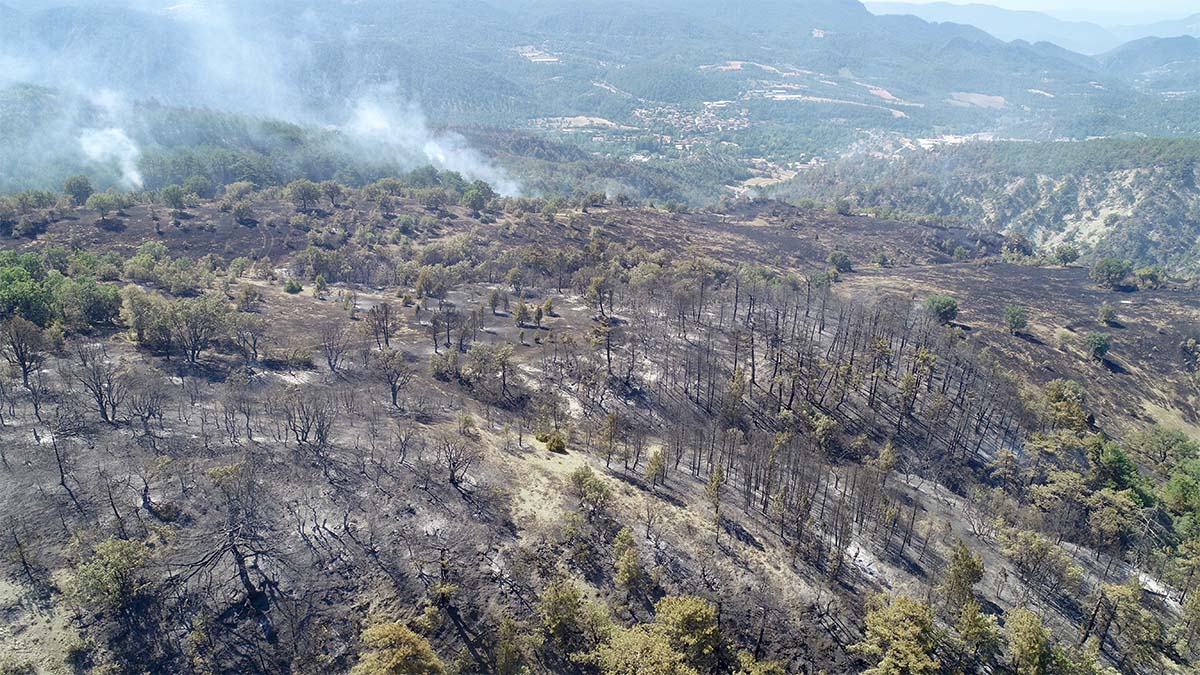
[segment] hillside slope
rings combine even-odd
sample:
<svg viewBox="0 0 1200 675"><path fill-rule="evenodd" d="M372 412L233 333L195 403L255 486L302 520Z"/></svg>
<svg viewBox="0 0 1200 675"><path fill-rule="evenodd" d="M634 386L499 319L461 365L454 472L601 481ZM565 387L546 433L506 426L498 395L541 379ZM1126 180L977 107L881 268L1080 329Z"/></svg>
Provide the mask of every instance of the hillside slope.
<svg viewBox="0 0 1200 675"><path fill-rule="evenodd" d="M131 198L110 210L12 203L32 229L2 241L3 336L14 368L0 383L0 503L8 516L0 648L14 667L63 668L67 653L86 670L246 673L358 672L401 653L434 672L642 673L650 654L682 673L864 671L883 657L869 646L897 638L913 654L980 673L1018 667L1030 654L1023 630L1034 631L1034 656L1092 673L1107 665L1129 673L1182 672L1193 660L1191 589L1194 497L1173 487L1194 479L1197 423L1197 290L1174 285L1134 292L1096 287L1084 269L1003 264L1004 238L976 230L839 215L772 202L742 202L691 214L622 206L593 195L572 206L490 196L450 175L424 171L350 190L232 188L218 200ZM971 650L964 608L993 647ZM1088 622L1096 606L1111 620Z"/></svg>
<svg viewBox="0 0 1200 675"><path fill-rule="evenodd" d="M1159 263L1179 273L1196 274L1200 215L1200 147L1192 140L1173 141L1111 140L1076 143L990 143L903 150L885 160L856 154L805 173L778 191L793 198L848 199L859 207L938 217L1027 236L1044 252L1066 242L1095 257L1113 255L1132 259L1142 264Z"/></svg>

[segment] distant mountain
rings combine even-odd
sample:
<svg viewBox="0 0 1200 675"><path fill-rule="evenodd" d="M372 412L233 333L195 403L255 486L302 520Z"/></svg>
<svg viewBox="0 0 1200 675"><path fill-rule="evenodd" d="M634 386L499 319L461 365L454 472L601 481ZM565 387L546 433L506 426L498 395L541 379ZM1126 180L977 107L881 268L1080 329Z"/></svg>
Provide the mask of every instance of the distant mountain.
<svg viewBox="0 0 1200 675"><path fill-rule="evenodd" d="M1112 27L1112 32L1124 41L1130 41L1145 37L1174 37L1188 35L1195 37L1200 37L1200 14L1195 14L1181 19L1161 21L1143 25L1127 25Z"/></svg>
<svg viewBox="0 0 1200 675"><path fill-rule="evenodd" d="M1023 40L1029 42L1050 42L1067 49L1086 54L1097 54L1118 46L1123 40L1107 28L1093 23L1062 20L1040 12L1010 10L983 4L971 4L963 5L940 2L925 4L898 2L867 2L866 7L874 13L884 15L909 14L930 22L948 22L973 25L1004 41Z"/></svg>
<svg viewBox="0 0 1200 675"><path fill-rule="evenodd" d="M1107 71L1129 80L1142 87L1175 95L1200 93L1200 39L1189 36L1167 38L1144 38L1130 42L1104 55L1100 59Z"/></svg>
<svg viewBox="0 0 1200 675"><path fill-rule="evenodd" d="M1112 25L1083 21L1067 21L1043 12L1010 10L985 4L952 4L944 1L925 4L882 1L864 3L874 14L885 15L909 14L933 22L948 22L972 25L1004 41L1050 42L1067 49L1085 54L1095 55L1112 50L1126 42L1147 37L1172 37L1185 35L1200 36L1200 14L1183 18L1136 25Z"/></svg>

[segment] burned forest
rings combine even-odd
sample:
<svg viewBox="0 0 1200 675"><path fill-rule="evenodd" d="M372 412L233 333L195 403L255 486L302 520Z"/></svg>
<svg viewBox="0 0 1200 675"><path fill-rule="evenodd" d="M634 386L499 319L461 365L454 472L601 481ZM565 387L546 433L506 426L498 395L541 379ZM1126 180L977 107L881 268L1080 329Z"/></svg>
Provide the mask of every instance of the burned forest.
<svg viewBox="0 0 1200 675"><path fill-rule="evenodd" d="M0 348L8 368L0 386L5 672L139 673L687 673L1186 672L1196 648L1196 441L1196 288L1176 282L1111 284L1095 269L1031 251L1021 238L928 223L900 222L763 200L728 200L713 208L668 210L594 193L575 199L508 198L449 174L421 174L363 185L229 186L211 200L192 193L115 197L112 205L63 198L6 200Z"/></svg>

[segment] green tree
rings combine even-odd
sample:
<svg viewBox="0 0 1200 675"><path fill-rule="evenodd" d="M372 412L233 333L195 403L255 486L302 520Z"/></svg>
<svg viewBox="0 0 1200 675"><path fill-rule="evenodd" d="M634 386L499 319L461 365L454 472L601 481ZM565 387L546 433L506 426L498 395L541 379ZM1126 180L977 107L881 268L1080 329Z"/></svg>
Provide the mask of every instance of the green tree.
<svg viewBox="0 0 1200 675"><path fill-rule="evenodd" d="M1055 248L1054 253L1055 260L1064 266L1069 265L1077 261L1081 255L1078 250L1073 244L1061 244Z"/></svg>
<svg viewBox="0 0 1200 675"><path fill-rule="evenodd" d="M596 660L602 675L698 675L698 671L686 663L686 656L674 649L662 634L645 625L639 625L631 628L616 630L608 641L599 647Z"/></svg>
<svg viewBox="0 0 1200 675"><path fill-rule="evenodd" d="M619 530L613 542L613 558L615 570L615 581L617 585L631 594L635 593L640 587L644 577L644 570L635 544L632 532L626 527Z"/></svg>
<svg viewBox="0 0 1200 675"><path fill-rule="evenodd" d="M188 361L194 364L198 362L200 355L225 329L229 311L228 307L222 298L214 296L200 296L202 297L180 299L172 304L170 317L176 344L183 348Z"/></svg>
<svg viewBox="0 0 1200 675"><path fill-rule="evenodd" d="M588 520L592 521L605 518L612 503L613 499L611 491L607 484L588 467L584 466L572 472L569 478L571 486L578 499L579 506Z"/></svg>
<svg viewBox="0 0 1200 675"><path fill-rule="evenodd" d="M1043 389L1044 416L1053 424L1058 427L1080 431L1087 430L1090 416L1086 408L1086 393L1082 386L1074 381L1062 379L1055 379L1046 384Z"/></svg>
<svg viewBox="0 0 1200 675"><path fill-rule="evenodd" d="M999 653L1001 644L1001 633L995 616L984 614L978 601L972 596L962 606L954 625L955 632L960 642L964 659L970 666L978 666L990 662Z"/></svg>
<svg viewBox="0 0 1200 675"><path fill-rule="evenodd" d="M1093 650L1087 650L1076 647L1065 649L1059 646L1052 647L1049 670L1047 671L1056 675L1119 675L1118 670L1100 665L1097 653Z"/></svg>
<svg viewBox="0 0 1200 675"><path fill-rule="evenodd" d="M26 267L13 265L0 269L0 316L6 317L16 315L20 316L31 322L40 326L46 326L52 318L52 294Z"/></svg>
<svg viewBox="0 0 1200 675"><path fill-rule="evenodd" d="M183 183L181 188L186 195L190 195L196 198L205 199L211 198L216 194L211 180L204 176L198 175L194 175L187 178Z"/></svg>
<svg viewBox="0 0 1200 675"><path fill-rule="evenodd" d="M952 616L957 616L967 602L974 599L974 587L983 577L984 569L981 556L972 551L960 538L953 546L948 564L943 575L943 582L940 587L948 612Z"/></svg>
<svg viewBox="0 0 1200 675"><path fill-rule="evenodd" d="M888 478L895 469L898 464L899 458L898 454L893 443L889 439L880 449L877 457L874 461L874 465L881 475L881 483L885 485Z"/></svg>
<svg viewBox="0 0 1200 675"><path fill-rule="evenodd" d="M322 192L317 184L310 180L304 179L300 179L289 184L287 188L287 193L289 198L298 209L305 212L310 211L314 208L322 196Z"/></svg>
<svg viewBox="0 0 1200 675"><path fill-rule="evenodd" d="M479 190L474 188L470 188L462 195L461 204L469 209L473 213L478 213L486 207L488 200L485 194Z"/></svg>
<svg viewBox="0 0 1200 675"><path fill-rule="evenodd" d="M1105 257L1095 263L1090 272L1090 278L1097 284L1103 287L1111 289L1119 288L1132 271L1132 263L1127 260L1118 259L1113 257Z"/></svg>
<svg viewBox="0 0 1200 675"><path fill-rule="evenodd" d="M527 304L522 300L518 300L514 312L514 318L515 324L519 327L524 327L531 321L531 313Z"/></svg>
<svg viewBox="0 0 1200 675"><path fill-rule="evenodd" d="M1133 273L1137 280L1138 287L1141 289L1156 289L1165 285L1167 281L1167 274L1165 269L1161 265L1155 264L1134 269Z"/></svg>
<svg viewBox="0 0 1200 675"><path fill-rule="evenodd" d="M370 627L362 635L364 650L360 655L357 664L350 670L350 675L443 675L447 670L427 640L401 623L386 623Z"/></svg>
<svg viewBox="0 0 1200 675"><path fill-rule="evenodd" d="M1044 626L1040 617L1026 609L1018 607L1009 610L1005 616L1005 629L1012 668L1016 675L1047 675L1051 655L1048 629Z"/></svg>
<svg viewBox="0 0 1200 675"><path fill-rule="evenodd" d="M1182 603L1182 620L1181 624L1174 633L1176 637L1176 642L1182 652L1190 656L1195 655L1197 637L1200 633L1200 593L1190 593Z"/></svg>
<svg viewBox="0 0 1200 675"><path fill-rule="evenodd" d="M1169 429L1159 426L1150 426L1131 435L1126 439L1126 445L1135 453L1161 466L1170 466L1182 461L1200 458L1200 443L1191 439L1184 433L1175 429Z"/></svg>
<svg viewBox="0 0 1200 675"><path fill-rule="evenodd" d="M329 201L331 208L335 209L339 208L339 202L343 196L344 190L341 184L335 181L324 181L319 186L322 195Z"/></svg>
<svg viewBox="0 0 1200 675"><path fill-rule="evenodd" d="M234 219L238 224L245 225L249 225L255 222L256 218L253 207L247 202L242 201L236 204L233 209L232 214Z"/></svg>
<svg viewBox="0 0 1200 675"><path fill-rule="evenodd" d="M115 194L108 192L92 194L87 200L86 204L87 208L94 210L99 214L102 221L107 219L108 215L120 209L120 202Z"/></svg>
<svg viewBox="0 0 1200 675"><path fill-rule="evenodd" d="M651 454L645 469L644 476L645 480L654 486L660 483L665 484L667 464L666 457L661 449L655 449Z"/></svg>
<svg viewBox="0 0 1200 675"><path fill-rule="evenodd" d="M495 671L496 675L528 675L531 671L528 666L537 662L536 650L541 646L541 641L524 626L509 616L504 616L498 626L494 653Z"/></svg>
<svg viewBox="0 0 1200 675"><path fill-rule="evenodd" d="M948 324L952 322L957 318L959 310L957 301L952 297L945 295L931 295L926 298L925 303L926 310L941 324Z"/></svg>
<svg viewBox="0 0 1200 675"><path fill-rule="evenodd" d="M70 588L73 595L81 601L101 611L111 611L122 613L129 610L144 584L141 575L142 568L149 557L149 549L140 542L115 538L105 539L97 545L92 555L76 569Z"/></svg>
<svg viewBox="0 0 1200 675"><path fill-rule="evenodd" d="M868 603L866 623L863 639L849 648L867 658L874 664L863 675L919 675L936 672L942 665L933 657L936 643L932 609L928 605L906 596L882 593L873 597Z"/></svg>
<svg viewBox="0 0 1200 675"><path fill-rule="evenodd" d="M673 649L683 655L686 663L699 672L715 672L723 657L724 643L718 626L716 606L697 596L666 596L655 604L654 632L662 636Z"/></svg>
<svg viewBox="0 0 1200 675"><path fill-rule="evenodd" d="M1080 519L1085 511L1084 499L1087 489L1082 475L1072 470L1049 471L1043 484L1033 486L1030 491L1032 501L1038 509L1048 515L1060 537L1074 534L1079 526Z"/></svg>
<svg viewBox="0 0 1200 675"><path fill-rule="evenodd" d="M611 629L611 620L601 606L585 600L582 593L574 583L564 578L550 583L538 599L537 610L544 635L554 646L567 655L591 651L607 637Z"/></svg>
<svg viewBox="0 0 1200 675"><path fill-rule="evenodd" d="M90 181L86 176L80 175L76 175L66 180L63 187L64 194L71 198L72 202L75 206L81 206L85 205L89 197L93 194L94 190Z"/></svg>
<svg viewBox="0 0 1200 675"><path fill-rule="evenodd" d="M79 330L94 326L110 325L118 318L121 306L120 292L115 285L98 283L92 279L63 279L53 288L53 300L57 315L65 327L70 330Z"/></svg>
<svg viewBox="0 0 1200 675"><path fill-rule="evenodd" d="M738 665L733 675L788 675L788 671L776 662L770 661L761 661L757 659L750 653L742 651L738 655Z"/></svg>
<svg viewBox="0 0 1200 675"><path fill-rule="evenodd" d="M1025 308L1018 305L1009 305L1004 310L1003 318L1009 333L1015 335L1028 326L1028 317Z"/></svg>
<svg viewBox="0 0 1200 675"><path fill-rule="evenodd" d="M1088 334L1084 341L1085 348L1090 359L1098 361L1103 361L1105 357L1111 349L1111 336L1107 333L1092 332Z"/></svg>
<svg viewBox="0 0 1200 675"><path fill-rule="evenodd" d="M181 211L186 208L186 194L182 187L178 185L172 184L161 189L159 193L159 197L167 206L176 211Z"/></svg>

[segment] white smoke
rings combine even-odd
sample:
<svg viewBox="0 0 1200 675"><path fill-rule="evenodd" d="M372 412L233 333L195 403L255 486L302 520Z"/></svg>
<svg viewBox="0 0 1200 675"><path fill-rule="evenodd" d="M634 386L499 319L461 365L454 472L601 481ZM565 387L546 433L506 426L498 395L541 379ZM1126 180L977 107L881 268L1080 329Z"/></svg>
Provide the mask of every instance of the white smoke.
<svg viewBox="0 0 1200 675"><path fill-rule="evenodd" d="M488 183L501 195L515 196L521 193L520 185L499 168L493 165L477 151L471 148L461 135L454 133L436 133L431 130L424 116L416 105L388 106L372 99L363 99L358 102L350 119L341 129L352 138L368 147L388 153L403 163L427 163L441 170L455 171L472 180L482 180Z"/></svg>
<svg viewBox="0 0 1200 675"><path fill-rule="evenodd" d="M143 177L137 165L142 152L122 128L111 127L102 129L84 129L79 138L80 149L89 161L106 167L115 168L119 171L121 186L131 190L140 190L144 185Z"/></svg>
<svg viewBox="0 0 1200 675"><path fill-rule="evenodd" d="M333 148L367 160L413 168L427 164L490 183L501 195L518 195L521 185L477 150L460 134L434 130L409 93L395 83L347 84L352 90L344 93L339 83L313 80L309 73L318 71L325 44L335 54L340 45L331 32L337 26L316 2L298 12L295 23L277 27L243 0L91 0L96 3L146 10L157 20L148 25L165 27L185 62L172 79L159 81L152 73L142 78L105 71L107 62L33 40L13 46L0 39L0 85L13 80L40 84L87 99L91 107L65 114L53 138L34 139L39 145L74 156L75 144L92 165L108 167L127 189L141 189L145 182L138 166L141 156L138 143L156 144L155 128L143 118L142 104L208 108L314 127L332 127L340 132ZM359 24L348 21L341 38L352 52L358 39ZM25 154L42 154L31 144Z"/></svg>

